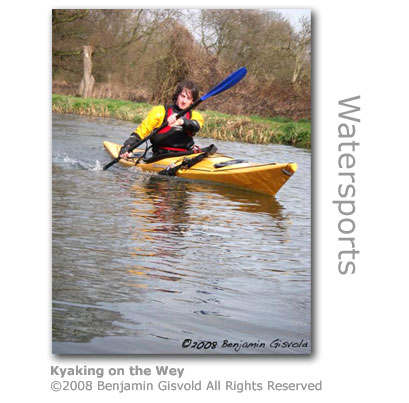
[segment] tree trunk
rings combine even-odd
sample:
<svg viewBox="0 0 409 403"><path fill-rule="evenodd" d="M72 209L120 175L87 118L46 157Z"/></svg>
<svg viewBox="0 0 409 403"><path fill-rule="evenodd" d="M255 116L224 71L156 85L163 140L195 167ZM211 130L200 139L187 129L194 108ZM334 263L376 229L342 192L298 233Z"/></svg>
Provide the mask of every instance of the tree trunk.
<svg viewBox="0 0 409 403"><path fill-rule="evenodd" d="M303 66L303 64L298 55L296 55L295 62L295 66L293 72L292 81L291 79L292 85L296 85L297 81L298 81L299 75Z"/></svg>
<svg viewBox="0 0 409 403"><path fill-rule="evenodd" d="M94 77L92 75L92 58L93 46L83 46L83 62L84 72L83 77L81 81L79 89L79 93L82 97L86 98L91 96L95 81Z"/></svg>
<svg viewBox="0 0 409 403"><path fill-rule="evenodd" d="M108 90L107 97L110 98L111 98L112 94L112 74L110 71L108 74Z"/></svg>

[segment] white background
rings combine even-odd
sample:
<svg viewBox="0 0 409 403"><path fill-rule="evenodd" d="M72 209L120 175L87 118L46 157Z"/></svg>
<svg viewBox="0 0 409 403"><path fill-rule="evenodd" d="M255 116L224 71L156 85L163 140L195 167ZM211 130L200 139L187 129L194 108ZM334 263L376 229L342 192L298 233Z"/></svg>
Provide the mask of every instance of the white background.
<svg viewBox="0 0 409 403"><path fill-rule="evenodd" d="M400 1L374 2L344 0L340 2L325 1L266 3L252 4L238 1L226 7L311 8L313 17L314 88L313 93L313 152L314 162L313 333L314 351L311 357L294 358L260 357L194 357L190 358L150 357L56 357L51 354L51 41L51 8L79 8L82 4L14 2L2 7L1 40L2 137L5 142L2 149L1 179L2 187L2 256L1 301L2 395L14 394L12 401L25 401L34 397L60 401L131 401L161 398L177 402L214 400L257 401L351 402L376 400L404 401L407 396L407 295L408 265L407 252L408 198L407 194L408 112L408 16ZM195 380L230 379L240 381L323 382L322 392L206 392L201 393L153 392L136 394L51 392L50 365L71 366L75 364L109 368L137 365L153 368L157 363L185 367L184 381ZM337 225L339 216L332 202L337 196L338 100L361 94L361 122L357 127L357 140L361 144L356 154L356 243L359 251L356 274L341 276L337 270L339 245ZM219 2L209 1L204 3L178 2L177 7L221 7ZM169 7L169 3L125 3L120 6L131 8L147 6ZM88 2L86 6L116 8L118 4L103 2ZM157 378L144 379L155 383Z"/></svg>

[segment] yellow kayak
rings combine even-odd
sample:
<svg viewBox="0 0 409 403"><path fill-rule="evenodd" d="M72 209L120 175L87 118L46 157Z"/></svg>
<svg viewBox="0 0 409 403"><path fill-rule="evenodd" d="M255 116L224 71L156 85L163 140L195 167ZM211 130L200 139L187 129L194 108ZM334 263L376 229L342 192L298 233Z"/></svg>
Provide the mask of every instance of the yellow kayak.
<svg viewBox="0 0 409 403"><path fill-rule="evenodd" d="M297 171L297 164L293 162L289 163L270 163L266 164L256 163L252 163L236 159L217 153L208 155L204 158L190 167L184 167L185 163L201 154L192 154L180 156L168 156L162 159L152 158L139 160L138 155L142 155L145 150L137 149L133 151L135 158L120 159L118 163L130 167L135 166L143 170L162 174L171 168L181 166L174 174L179 177L188 179L208 181L226 184L264 194L271 195L275 195L287 181ZM104 146L106 150L113 158L117 158L122 145L116 144L111 142L105 141Z"/></svg>

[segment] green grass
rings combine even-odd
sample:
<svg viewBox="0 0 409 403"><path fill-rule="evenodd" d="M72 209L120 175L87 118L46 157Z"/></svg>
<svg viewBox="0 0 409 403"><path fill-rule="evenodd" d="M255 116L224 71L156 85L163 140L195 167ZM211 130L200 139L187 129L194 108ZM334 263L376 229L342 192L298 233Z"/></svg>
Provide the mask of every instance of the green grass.
<svg viewBox="0 0 409 403"><path fill-rule="evenodd" d="M266 144L271 143L282 144L305 148L311 148L311 122L307 120L294 121L284 117L270 117L230 115L212 111L200 111L205 120L205 127L199 132L200 136L229 141L239 141L257 144ZM52 94L52 108L54 113L68 113L91 116L107 117L139 123L143 120L152 107L151 104L111 99L82 98Z"/></svg>
<svg viewBox="0 0 409 403"><path fill-rule="evenodd" d="M130 101L126 101L113 99L105 99L83 98L52 94L52 106L53 112L60 113L70 113L82 115L114 118L124 120L140 123L151 107L151 105L144 103L134 103Z"/></svg>

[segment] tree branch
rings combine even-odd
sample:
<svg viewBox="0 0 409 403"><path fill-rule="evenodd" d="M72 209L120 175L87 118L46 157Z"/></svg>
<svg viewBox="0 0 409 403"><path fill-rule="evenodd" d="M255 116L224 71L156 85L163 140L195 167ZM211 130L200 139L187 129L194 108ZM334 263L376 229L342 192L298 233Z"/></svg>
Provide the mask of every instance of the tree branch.
<svg viewBox="0 0 409 403"><path fill-rule="evenodd" d="M84 10L80 10L78 13L73 14L73 15L60 18L57 12L60 10L53 9L52 12L52 25L55 26L55 25L70 22L83 18L89 14L89 10L88 9Z"/></svg>

